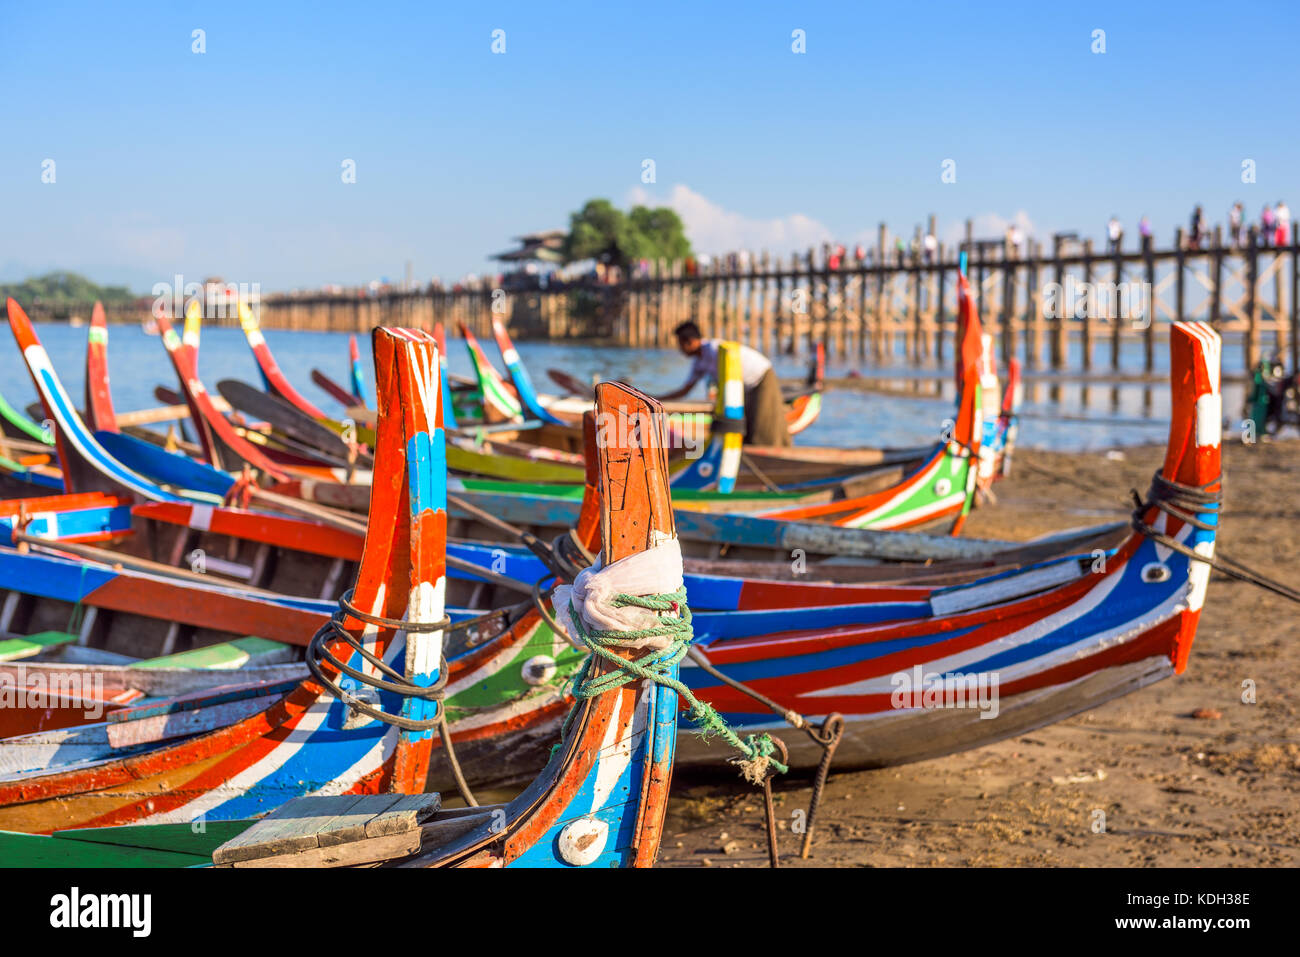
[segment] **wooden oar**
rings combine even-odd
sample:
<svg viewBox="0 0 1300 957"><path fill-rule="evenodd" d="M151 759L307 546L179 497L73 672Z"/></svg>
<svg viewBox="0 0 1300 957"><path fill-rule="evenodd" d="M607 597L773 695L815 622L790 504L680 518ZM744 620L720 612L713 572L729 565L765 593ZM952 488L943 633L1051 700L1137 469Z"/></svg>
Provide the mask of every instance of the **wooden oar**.
<svg viewBox="0 0 1300 957"><path fill-rule="evenodd" d="M297 445L319 451L335 459L340 459L345 467L348 461L350 450L347 443L336 433L296 408L286 401L238 380L226 379L217 383L217 389L230 404L242 412L266 420L275 429ZM374 460L368 454L358 454L358 461L368 464Z"/></svg>
<svg viewBox="0 0 1300 957"><path fill-rule="evenodd" d="M583 382L576 377L564 371L555 369L547 369L547 374L556 385L565 390L567 394L581 398L591 398L594 386Z"/></svg>
<svg viewBox="0 0 1300 957"><path fill-rule="evenodd" d="M341 404L348 408L364 404L360 398L337 383L319 369L313 369L311 373L312 381L320 388Z"/></svg>

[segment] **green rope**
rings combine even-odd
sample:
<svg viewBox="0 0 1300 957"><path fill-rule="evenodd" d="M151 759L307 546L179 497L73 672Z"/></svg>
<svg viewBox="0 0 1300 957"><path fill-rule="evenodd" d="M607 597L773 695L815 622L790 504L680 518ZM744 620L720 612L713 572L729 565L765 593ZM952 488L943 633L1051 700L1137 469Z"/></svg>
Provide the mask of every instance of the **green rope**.
<svg viewBox="0 0 1300 957"><path fill-rule="evenodd" d="M789 768L773 757L775 747L769 735L765 733L740 738L714 708L698 699L684 683L671 676L671 671L686 655L693 638L692 617L686 602L685 587L671 593L647 596L616 595L613 602L614 607L638 607L658 613L658 625L631 631L587 631L571 603L570 610L579 638L591 653L573 679L573 696L580 700L593 697L637 680L648 680L673 690L688 706L688 717L697 726L696 731L702 738L720 736L744 757L731 760L751 783L761 784L769 765L782 774ZM611 649L632 647L641 639L671 637L669 648L652 651L638 659L628 661ZM592 678L591 672L597 657L609 662L615 670ZM566 737L577 708L567 715L561 737Z"/></svg>

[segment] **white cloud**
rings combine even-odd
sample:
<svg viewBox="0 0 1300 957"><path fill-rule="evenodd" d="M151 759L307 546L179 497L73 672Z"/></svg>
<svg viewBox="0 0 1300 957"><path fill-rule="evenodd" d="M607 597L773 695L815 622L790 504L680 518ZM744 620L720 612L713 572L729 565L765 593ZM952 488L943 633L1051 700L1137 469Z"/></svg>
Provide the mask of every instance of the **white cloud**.
<svg viewBox="0 0 1300 957"><path fill-rule="evenodd" d="M783 255L795 251L803 251L833 239L832 233L825 225L800 212L772 219L753 218L724 208L683 184L676 184L670 191L667 199L653 195L643 187L635 187L627 195L629 205L668 206L681 216L689 239L697 251L713 255L742 250L759 251L766 250L775 255Z"/></svg>

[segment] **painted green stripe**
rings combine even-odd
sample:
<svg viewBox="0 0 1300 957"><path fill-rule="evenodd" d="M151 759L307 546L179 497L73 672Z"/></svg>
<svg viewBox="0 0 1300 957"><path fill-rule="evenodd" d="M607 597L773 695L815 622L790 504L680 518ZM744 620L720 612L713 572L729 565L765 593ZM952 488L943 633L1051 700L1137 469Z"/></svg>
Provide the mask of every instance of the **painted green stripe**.
<svg viewBox="0 0 1300 957"><path fill-rule="evenodd" d="M486 709L493 709L539 696L551 697L571 679L587 656L565 641L561 641L557 652L554 632L546 623L539 622L527 639L518 645L509 663L484 678L463 688L446 699L447 714L453 723ZM534 658L549 659L556 671L546 680L534 685L522 679L525 664Z"/></svg>
<svg viewBox="0 0 1300 957"><path fill-rule="evenodd" d="M243 667L256 657L270 653L282 651L285 647L282 643L254 636L248 636L239 639L138 662L129 667L146 669L182 667L209 670L223 670Z"/></svg>
<svg viewBox="0 0 1300 957"><path fill-rule="evenodd" d="M517 482L486 479L467 478L462 480L465 490L498 494L527 495L541 495L569 500L581 500L585 487L572 485L548 485L540 483ZM731 503L742 504L747 501L753 501L757 503L782 502L803 498L804 492L793 492L745 491L726 495L725 500ZM722 499L724 495L715 491L673 489L673 501L710 501Z"/></svg>
<svg viewBox="0 0 1300 957"><path fill-rule="evenodd" d="M14 660L34 656L46 648L77 641L77 635L56 631L46 631L26 636L0 640L0 661Z"/></svg>
<svg viewBox="0 0 1300 957"><path fill-rule="evenodd" d="M48 435L43 429L13 407L0 394L0 417L32 439L50 445L54 444L52 436Z"/></svg>
<svg viewBox="0 0 1300 957"><path fill-rule="evenodd" d="M246 830L255 822L251 820L202 822L203 831L195 832L195 825L188 822L64 830L55 832L52 836L59 840L118 846L136 849L147 849L199 856L210 862L212 853L217 847Z"/></svg>
<svg viewBox="0 0 1300 957"><path fill-rule="evenodd" d="M454 470L510 480L580 484L585 480L585 470L580 467L545 461L530 460L507 455L492 455L468 450L447 444L447 466Z"/></svg>
<svg viewBox="0 0 1300 957"><path fill-rule="evenodd" d="M210 856L113 845L62 840L50 836L0 832L0 862L7 868L182 868L211 863Z"/></svg>

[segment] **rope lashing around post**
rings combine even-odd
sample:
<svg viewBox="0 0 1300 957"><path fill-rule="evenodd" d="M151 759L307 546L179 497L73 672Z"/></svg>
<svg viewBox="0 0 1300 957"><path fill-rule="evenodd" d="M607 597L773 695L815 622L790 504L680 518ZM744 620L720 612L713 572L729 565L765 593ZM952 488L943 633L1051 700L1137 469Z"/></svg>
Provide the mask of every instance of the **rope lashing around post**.
<svg viewBox="0 0 1300 957"><path fill-rule="evenodd" d="M438 725L438 717L418 720L383 711L349 693L324 673L322 662L362 684L384 693L435 701L441 700L449 676L445 657L440 658L438 681L428 686L417 685L364 647L342 624L348 616L378 627L412 633L431 633L447 631L451 620L445 616L437 622L414 622L387 618L362 612L351 603L353 591L349 589L339 601L339 608L315 634L307 647L306 662L314 678L332 694L357 711L375 719L408 731L419 732L430 730ZM342 640L386 678L361 672L335 657L326 645L333 640Z"/></svg>
<svg viewBox="0 0 1300 957"><path fill-rule="evenodd" d="M356 711L387 724L412 732L423 732L437 727L460 794L469 806L478 806L459 765L442 703L449 674L446 658L440 654L439 679L430 686L416 685L363 647L342 623L349 616L378 627L413 633L449 632L467 627L488 616L481 616L452 626L447 616L435 622L414 622L388 618L362 612L352 604L353 590L349 589L339 600L339 608L314 635L306 650L306 663L315 680L329 693ZM324 672L322 660L338 672L380 692L435 701L438 705L434 718L417 720L384 711L348 692ZM342 640L391 681L356 670L335 657L326 646L330 640Z"/></svg>
<svg viewBox="0 0 1300 957"><path fill-rule="evenodd" d="M573 697L583 700L638 680L648 680L675 691L688 707L688 715L702 737L720 736L744 756L733 760L747 781L761 786L770 767L783 774L789 767L774 757L775 748L768 734L750 735L742 740L712 707L696 698L688 687L668 674L686 655L694 635L684 587L673 592L646 596L616 594L610 604L615 608L635 607L656 613L658 624L650 627L630 630L606 630L587 628L571 601L569 605L570 617L578 638L591 652L574 679ZM651 647L647 654L632 660L621 657L612 649L644 647L647 639L663 639L667 647ZM611 665L613 670L597 676L591 674L597 657ZM564 729L565 734L575 712L571 712Z"/></svg>
<svg viewBox="0 0 1300 957"><path fill-rule="evenodd" d="M1148 509L1154 507L1175 519L1200 530L1215 531L1218 525L1199 519L1199 512L1219 510L1222 502L1221 477L1203 486L1184 485L1168 479L1158 471L1154 474L1147 499L1143 500L1136 490L1131 490L1135 506L1131 521L1133 528L1154 541L1195 561L1199 561L1232 578L1254 585L1300 604L1300 590L1270 578L1221 553L1215 556L1202 555L1186 545L1146 524L1141 518Z"/></svg>

